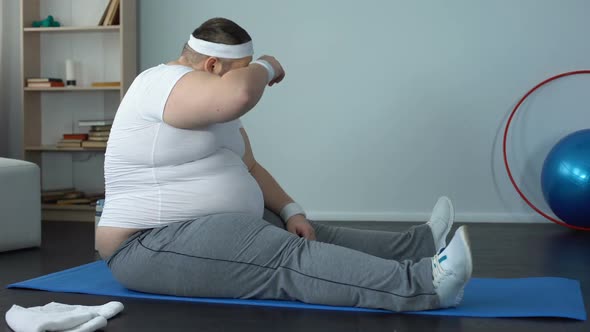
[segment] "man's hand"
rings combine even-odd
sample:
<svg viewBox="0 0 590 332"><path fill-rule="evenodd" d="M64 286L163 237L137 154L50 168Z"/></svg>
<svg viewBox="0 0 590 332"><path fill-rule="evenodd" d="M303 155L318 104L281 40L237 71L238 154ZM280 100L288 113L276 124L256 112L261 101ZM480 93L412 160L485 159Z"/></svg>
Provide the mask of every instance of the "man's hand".
<svg viewBox="0 0 590 332"><path fill-rule="evenodd" d="M309 222L304 216L299 214L292 217L288 219L287 224L287 230L292 233L305 238L309 240L316 240L315 232L313 228Z"/></svg>
<svg viewBox="0 0 590 332"><path fill-rule="evenodd" d="M283 80L285 76L285 72L282 66L276 58L272 56L266 55L262 56L258 58L260 60L264 60L270 63L273 68L275 72L275 77L270 81L268 85L272 86L277 83L279 83Z"/></svg>

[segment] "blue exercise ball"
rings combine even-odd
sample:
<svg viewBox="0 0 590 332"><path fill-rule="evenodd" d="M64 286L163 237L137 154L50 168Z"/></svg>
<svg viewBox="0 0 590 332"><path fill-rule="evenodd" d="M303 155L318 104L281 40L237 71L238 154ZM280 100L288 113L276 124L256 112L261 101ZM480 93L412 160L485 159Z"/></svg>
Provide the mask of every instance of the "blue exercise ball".
<svg viewBox="0 0 590 332"><path fill-rule="evenodd" d="M555 215L567 224L580 227L590 227L590 129L585 129L573 133L561 139L551 150L545 160L542 171L541 182L544 198Z"/></svg>

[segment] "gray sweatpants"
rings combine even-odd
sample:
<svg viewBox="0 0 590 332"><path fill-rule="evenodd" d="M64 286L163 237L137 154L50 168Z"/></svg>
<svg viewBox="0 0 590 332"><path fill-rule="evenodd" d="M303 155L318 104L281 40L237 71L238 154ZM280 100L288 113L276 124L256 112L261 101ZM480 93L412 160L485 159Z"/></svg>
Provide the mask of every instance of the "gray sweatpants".
<svg viewBox="0 0 590 332"><path fill-rule="evenodd" d="M267 212L264 220L243 214L219 214L138 232L125 241L107 261L116 279L126 287L135 291L181 296L293 300L318 304L380 308L396 311L408 311L434 309L439 306L439 300L433 288L430 256L435 254L434 242L430 228L424 224L401 233L353 229L312 223L318 241L310 241L285 231L277 216Z"/></svg>

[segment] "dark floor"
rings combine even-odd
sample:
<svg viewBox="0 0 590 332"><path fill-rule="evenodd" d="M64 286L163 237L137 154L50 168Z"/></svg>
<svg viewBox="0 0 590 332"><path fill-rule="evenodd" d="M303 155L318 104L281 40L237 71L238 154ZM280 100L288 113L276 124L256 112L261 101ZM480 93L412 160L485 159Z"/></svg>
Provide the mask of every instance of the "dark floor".
<svg viewBox="0 0 590 332"><path fill-rule="evenodd" d="M138 300L119 299L126 306L122 314L110 320L105 331L333 331L498 331L590 331L590 321L582 322L565 319L491 319L419 316L414 315L338 312L292 309ZM553 224L469 224L474 258L474 277L524 277L557 276L581 280L587 312L590 306L590 232L575 232ZM93 224L50 222L43 224L43 248L0 253L0 286L54 272L90 262L96 259L93 247ZM25 307L41 305L54 301L63 303L92 305L105 303L116 298L88 295L52 293L38 291L12 290L0 288L0 313L4 314L14 303ZM404 223L338 223L349 226L396 231L404 229L412 224ZM11 331L5 323L0 322L0 330Z"/></svg>

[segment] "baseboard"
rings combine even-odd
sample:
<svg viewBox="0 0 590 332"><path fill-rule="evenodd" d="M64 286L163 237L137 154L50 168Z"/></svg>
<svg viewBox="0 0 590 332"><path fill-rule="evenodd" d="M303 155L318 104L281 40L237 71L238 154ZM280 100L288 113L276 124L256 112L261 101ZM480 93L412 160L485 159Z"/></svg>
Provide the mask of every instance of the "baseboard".
<svg viewBox="0 0 590 332"><path fill-rule="evenodd" d="M325 221L378 221L401 222L412 222L425 221L430 218L430 212L411 213L395 212L342 212L320 211L308 211L307 215L310 220ZM455 216L455 221L460 222L483 222L522 223L530 223L549 222L542 217L535 214L530 214L522 213L518 214L500 213L463 213L457 212Z"/></svg>

